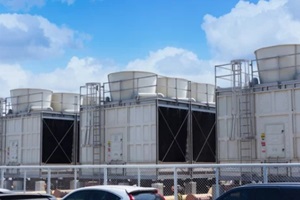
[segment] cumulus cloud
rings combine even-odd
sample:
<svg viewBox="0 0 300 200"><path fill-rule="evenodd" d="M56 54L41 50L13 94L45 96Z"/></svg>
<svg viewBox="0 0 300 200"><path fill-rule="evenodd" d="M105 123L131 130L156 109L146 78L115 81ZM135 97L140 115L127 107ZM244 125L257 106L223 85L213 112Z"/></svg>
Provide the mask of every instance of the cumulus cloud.
<svg viewBox="0 0 300 200"><path fill-rule="evenodd" d="M147 71L154 72L160 75L166 76L175 77L185 78L192 81L210 83L214 82L213 73L214 75L213 61L208 61L200 60L195 53L184 49L172 47L165 47L154 52L150 52L146 58L142 59L137 59L128 63L126 70L132 70Z"/></svg>
<svg viewBox="0 0 300 200"><path fill-rule="evenodd" d="M76 0L60 0L64 3L67 3L68 5L72 5L75 1Z"/></svg>
<svg viewBox="0 0 300 200"><path fill-rule="evenodd" d="M68 62L65 67L60 67L49 73L43 73L33 74L24 70L21 66L16 64L12 65L0 65L0 70L1 70L7 73L0 73L0 83L5 89L0 91L0 97L9 97L9 89L22 88L37 88L49 89L58 92L71 92L80 93L80 86L82 86L89 82L107 83L107 75L114 72L121 71L121 68L113 62L104 60L97 60L96 58L88 57L81 58L74 56ZM145 59L137 59L122 67L122 70L132 70L147 71L156 73L159 75L173 77L184 78L192 81L204 83L213 83L214 77L213 62L199 60L195 54L187 50L173 47L167 47L150 53Z"/></svg>
<svg viewBox="0 0 300 200"><path fill-rule="evenodd" d="M1 84L0 96L1 98L8 97L11 89L16 88L18 88L28 84L31 76L31 73L27 71L24 71L20 65L16 64L0 64L0 72L1 70L0 77L0 86Z"/></svg>
<svg viewBox="0 0 300 200"><path fill-rule="evenodd" d="M63 54L66 48L80 48L87 37L83 37L79 33L64 26L60 27L50 22L46 19L40 16L36 16L20 14L0 14L0 30L1 34L0 41L0 59L3 61L11 61L29 59L37 59L46 58Z"/></svg>
<svg viewBox="0 0 300 200"><path fill-rule="evenodd" d="M39 74L32 78L32 80L30 84L35 85L39 85L45 88L50 89L54 91L61 92L73 92L80 93L80 86L82 86L89 82L95 82L100 83L107 82L107 75L109 72L109 70L113 70L115 66L110 66L104 61L100 61L94 58L90 57L80 58L75 56L71 58L66 67L58 68L50 73L45 73Z"/></svg>
<svg viewBox="0 0 300 200"><path fill-rule="evenodd" d="M36 7L42 7L46 4L46 0L0 0L0 5L2 5L9 9L13 11L29 11L31 8ZM51 1L55 1L67 4L67 5L71 5L75 3L75 0L53 0Z"/></svg>
<svg viewBox="0 0 300 200"><path fill-rule="evenodd" d="M6 7L11 10L15 11L22 10L27 11L31 9L33 7L40 7L44 6L45 2L45 0L0 0L0 4Z"/></svg>
<svg viewBox="0 0 300 200"><path fill-rule="evenodd" d="M215 17L211 15L205 15L202 27L205 32L208 43L215 58L222 59L255 58L253 52L257 49L262 47L286 43L300 43L300 25L298 8L300 4L298 0L268 0L270 1L261 0L256 4L246 1L240 0L231 12L220 17Z"/></svg>

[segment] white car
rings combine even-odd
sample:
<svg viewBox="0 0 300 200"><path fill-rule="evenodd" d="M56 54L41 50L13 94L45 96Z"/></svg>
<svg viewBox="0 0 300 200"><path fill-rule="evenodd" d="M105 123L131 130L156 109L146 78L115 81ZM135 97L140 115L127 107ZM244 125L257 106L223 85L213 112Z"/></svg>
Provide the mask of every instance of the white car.
<svg viewBox="0 0 300 200"><path fill-rule="evenodd" d="M157 189L156 188L146 187L130 186L120 185L99 185L97 186L90 186L76 189L68 194L61 199L64 200L165 200L165 198L160 194L159 194Z"/></svg>

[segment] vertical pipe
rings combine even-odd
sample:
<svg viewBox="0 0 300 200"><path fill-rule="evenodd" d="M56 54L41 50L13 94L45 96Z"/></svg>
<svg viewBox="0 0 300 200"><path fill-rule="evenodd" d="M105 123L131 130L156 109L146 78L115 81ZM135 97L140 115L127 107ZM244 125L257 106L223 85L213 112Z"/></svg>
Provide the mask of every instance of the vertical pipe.
<svg viewBox="0 0 300 200"><path fill-rule="evenodd" d="M26 190L26 181L27 173L26 168L24 172L23 183L23 191L25 194Z"/></svg>
<svg viewBox="0 0 300 200"><path fill-rule="evenodd" d="M78 143L78 114L75 114L74 118L73 139L73 149L72 147L73 155L72 162L76 165L78 161L77 159L78 157L77 153L78 151L79 146Z"/></svg>
<svg viewBox="0 0 300 200"><path fill-rule="evenodd" d="M140 168L137 168L138 172L137 177L138 175L138 186L141 186L141 182L140 184L141 180L141 175Z"/></svg>
<svg viewBox="0 0 300 200"><path fill-rule="evenodd" d="M268 167L264 166L263 167L263 179L264 183L268 183Z"/></svg>
<svg viewBox="0 0 300 200"><path fill-rule="evenodd" d="M178 200L178 189L177 184L178 186L177 177L178 179L177 172L177 168L175 167L173 168L174 172L174 187L173 185L174 193L174 200Z"/></svg>
<svg viewBox="0 0 300 200"><path fill-rule="evenodd" d="M43 123L44 121L43 116L43 112L41 112L40 115L40 159L39 164L42 165L43 161L43 133L44 135L43 130L44 123ZM42 171L40 168L40 172L42 173ZM45 160L47 160L46 157Z"/></svg>
<svg viewBox="0 0 300 200"><path fill-rule="evenodd" d="M157 97L155 101L155 116L156 120L155 118L156 124L155 123L156 131L156 157L155 161L156 159L156 164L158 164L159 160L159 148L160 150L159 143L160 145L159 140L159 110L158 101L159 101L157 96ZM157 82L156 83L156 91L158 96L158 90L157 92L158 88L158 75L156 75ZM156 177L158 177L158 168L156 168Z"/></svg>
<svg viewBox="0 0 300 200"><path fill-rule="evenodd" d="M52 193L50 192L51 190L51 170L52 169L48 168L47 179L47 193L50 194Z"/></svg>
<svg viewBox="0 0 300 200"><path fill-rule="evenodd" d="M220 192L219 194L220 190L219 183L219 178L220 172L218 166L215 170L215 180L216 178L215 183L216 187L215 188L215 196L216 198L220 196Z"/></svg>
<svg viewBox="0 0 300 200"><path fill-rule="evenodd" d="M6 170L2 169L1 170L1 183L0 187L3 188L4 188L4 171Z"/></svg>
<svg viewBox="0 0 300 200"><path fill-rule="evenodd" d="M74 168L74 189L78 188L77 187L77 168Z"/></svg>
<svg viewBox="0 0 300 200"><path fill-rule="evenodd" d="M107 185L107 167L105 167L103 168L104 174L103 181L103 185Z"/></svg>

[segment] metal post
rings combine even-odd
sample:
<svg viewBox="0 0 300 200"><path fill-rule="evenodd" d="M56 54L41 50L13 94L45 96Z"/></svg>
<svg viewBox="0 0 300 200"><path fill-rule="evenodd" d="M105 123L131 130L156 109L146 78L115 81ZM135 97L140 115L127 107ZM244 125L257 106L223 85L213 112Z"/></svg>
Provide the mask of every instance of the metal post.
<svg viewBox="0 0 300 200"><path fill-rule="evenodd" d="M264 166L263 167L263 179L264 183L268 183L268 167Z"/></svg>
<svg viewBox="0 0 300 200"><path fill-rule="evenodd" d="M177 175L177 169L175 166L173 170L174 170L174 187L173 185L174 193L174 200L178 200L178 189L177 184L178 186L177 180L178 176Z"/></svg>
<svg viewBox="0 0 300 200"><path fill-rule="evenodd" d="M138 186L140 186L141 182L140 184L141 180L140 168L136 169L138 170L138 175L137 173L138 179Z"/></svg>
<svg viewBox="0 0 300 200"><path fill-rule="evenodd" d="M107 167L103 168L104 174L103 181L103 185L107 185L107 168L105 168Z"/></svg>
<svg viewBox="0 0 300 200"><path fill-rule="evenodd" d="M77 189L77 170L78 169L74 168L74 189Z"/></svg>
<svg viewBox="0 0 300 200"><path fill-rule="evenodd" d="M23 190L25 194L26 191L26 181L27 173L26 168L24 172L23 183Z"/></svg>
<svg viewBox="0 0 300 200"><path fill-rule="evenodd" d="M2 169L1 170L1 188L4 188L4 171L6 170Z"/></svg>
<svg viewBox="0 0 300 200"><path fill-rule="evenodd" d="M50 190L51 192L51 169L48 168L47 181L47 193L50 194L51 194Z"/></svg>
<svg viewBox="0 0 300 200"><path fill-rule="evenodd" d="M220 172L218 167L216 168L215 169L215 181L216 179L215 183L216 187L215 188L215 195L216 193L215 197L219 197L220 195L219 191L220 192L219 182L219 178Z"/></svg>

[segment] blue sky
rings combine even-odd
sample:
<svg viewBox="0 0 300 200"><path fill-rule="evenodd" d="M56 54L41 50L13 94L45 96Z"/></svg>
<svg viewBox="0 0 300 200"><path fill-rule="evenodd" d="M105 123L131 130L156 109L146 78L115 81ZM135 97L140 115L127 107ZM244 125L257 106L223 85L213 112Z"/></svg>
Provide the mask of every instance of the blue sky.
<svg viewBox="0 0 300 200"><path fill-rule="evenodd" d="M21 88L42 88L62 92L79 92L79 88L87 82L106 82L108 73L125 70L140 70L154 72L158 74L184 78L198 82L214 83L214 66L218 64L227 63L234 59L254 59L254 51L262 47L286 43L300 43L300 15L298 11L300 4L299 0L251 0L247 1L231 0L104 0L0 0L0 71L0 82L2 86L0 96L5 97L9 96L10 89Z"/></svg>

